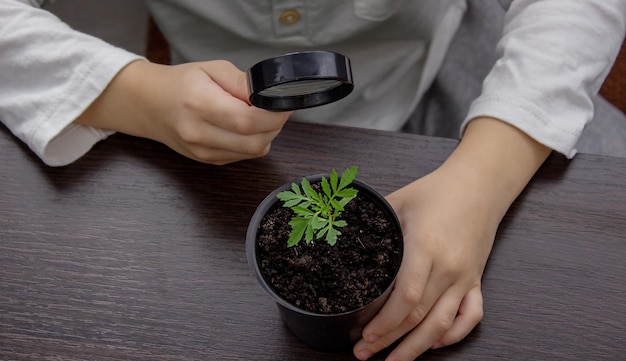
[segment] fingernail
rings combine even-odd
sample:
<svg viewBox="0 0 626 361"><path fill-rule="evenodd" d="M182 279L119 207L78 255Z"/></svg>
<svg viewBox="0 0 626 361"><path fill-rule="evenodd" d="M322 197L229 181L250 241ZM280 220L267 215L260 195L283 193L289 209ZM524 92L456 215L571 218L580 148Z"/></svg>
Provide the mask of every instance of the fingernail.
<svg viewBox="0 0 626 361"><path fill-rule="evenodd" d="M443 344L440 342L438 342L434 344L431 348L432 349L437 349L443 347Z"/></svg>
<svg viewBox="0 0 626 361"><path fill-rule="evenodd" d="M378 341L379 337L379 336L375 334L371 334L366 337L366 341L369 343L374 343Z"/></svg>
<svg viewBox="0 0 626 361"><path fill-rule="evenodd" d="M365 349L358 351L355 356L360 360L364 361L365 360L369 359L373 354L372 352L366 349Z"/></svg>

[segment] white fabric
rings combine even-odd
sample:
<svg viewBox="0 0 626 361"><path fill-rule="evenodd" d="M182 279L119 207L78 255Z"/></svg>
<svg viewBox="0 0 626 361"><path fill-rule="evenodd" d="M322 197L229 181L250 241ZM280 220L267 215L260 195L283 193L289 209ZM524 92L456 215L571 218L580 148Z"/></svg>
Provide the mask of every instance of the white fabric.
<svg viewBox="0 0 626 361"><path fill-rule="evenodd" d="M296 112L295 118L299 120L395 131L401 129L439 69L447 48L459 25L466 7L465 0L429 0L411 1L393 0L307 1L303 0L251 1L213 0L211 6L192 0L149 0L148 4L155 19L173 47L175 63L204 60L227 59L243 70L266 58L289 52L317 49L337 51L346 55L351 59L355 89L350 95L341 101L320 107ZM285 9L296 9L301 19L294 25L281 24L280 16Z"/></svg>
<svg viewBox="0 0 626 361"><path fill-rule="evenodd" d="M138 56L107 44L98 39L74 31L51 14L34 6L28 1L0 0L0 120L19 138L23 141L47 164L53 166L66 165L81 157L97 142L111 133L72 123L103 90L119 70Z"/></svg>
<svg viewBox="0 0 626 361"><path fill-rule="evenodd" d="M297 112L296 117L303 120L391 130L400 129L439 69L444 55L466 8L465 0L386 0L318 1L290 0L266 2L246 0L214 0L210 2L187 0L150 0L149 4L155 18L170 41L175 62L228 59L243 70L262 59L290 51L320 49L340 51L352 59L356 91L341 101L325 106ZM575 154L574 145L593 110L591 102L619 49L625 26L626 0L514 0L507 14L504 36L498 47L499 60L485 82L482 96L474 103L465 124L475 116L493 116L513 124L541 142L570 157ZM48 13L26 5L28 1L0 0L0 119L49 165L68 164L82 155L96 142L106 136L105 132L71 124L73 120L92 102L121 68L138 57L87 36L74 32ZM279 15L286 9L297 9L301 18L295 25L283 25Z"/></svg>
<svg viewBox="0 0 626 361"><path fill-rule="evenodd" d="M585 126L593 118L593 100L610 69L622 42L625 30L626 0L588 0L582 1L560 0L514 0L506 14L504 34L497 47L498 62L485 80L482 95L475 100L463 125L463 130L469 120L479 116L492 116L512 124L538 141L571 158L576 154L575 146Z"/></svg>

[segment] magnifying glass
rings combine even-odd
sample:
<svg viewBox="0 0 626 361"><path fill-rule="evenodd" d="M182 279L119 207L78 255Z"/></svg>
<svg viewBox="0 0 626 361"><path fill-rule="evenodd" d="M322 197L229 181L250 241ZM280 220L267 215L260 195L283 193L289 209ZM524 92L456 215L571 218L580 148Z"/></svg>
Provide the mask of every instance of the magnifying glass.
<svg viewBox="0 0 626 361"><path fill-rule="evenodd" d="M351 67L349 58L339 53L326 51L305 51L286 54L264 60L251 67L247 72L250 93L249 100L253 105L264 109L276 111L287 111L314 107L330 103L343 98L352 92L353 86Z"/></svg>

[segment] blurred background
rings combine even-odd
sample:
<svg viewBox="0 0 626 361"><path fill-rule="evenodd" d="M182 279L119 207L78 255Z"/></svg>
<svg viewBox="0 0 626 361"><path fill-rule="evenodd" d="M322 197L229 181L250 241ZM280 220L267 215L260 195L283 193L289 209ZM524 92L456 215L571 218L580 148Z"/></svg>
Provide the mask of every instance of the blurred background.
<svg viewBox="0 0 626 361"><path fill-rule="evenodd" d="M138 54L144 54L148 20L148 10L143 0L64 0L54 0L45 2L44 8L52 12L75 29L98 37L108 42Z"/></svg>

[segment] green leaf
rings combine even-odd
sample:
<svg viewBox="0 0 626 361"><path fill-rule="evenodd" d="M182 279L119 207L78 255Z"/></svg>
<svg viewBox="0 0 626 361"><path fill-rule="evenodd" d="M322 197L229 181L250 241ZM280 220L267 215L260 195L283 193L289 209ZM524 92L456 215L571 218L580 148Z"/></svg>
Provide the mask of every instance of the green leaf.
<svg viewBox="0 0 626 361"><path fill-rule="evenodd" d="M344 209L345 204L341 204L343 203L334 199L332 199L330 200L332 207L336 210L337 210L341 212L345 210Z"/></svg>
<svg viewBox="0 0 626 361"><path fill-rule="evenodd" d="M314 212L307 208L299 206L297 206L291 208L294 213L298 216L302 217L303 218L310 218L314 216L315 214Z"/></svg>
<svg viewBox="0 0 626 361"><path fill-rule="evenodd" d="M298 199L301 198L297 195L289 191L283 191L277 194L277 198L283 201L285 201L294 199Z"/></svg>
<svg viewBox="0 0 626 361"><path fill-rule="evenodd" d="M325 239L330 246L334 246L336 244L337 238L337 237L342 233L337 230L329 226L328 229L327 235L326 235Z"/></svg>
<svg viewBox="0 0 626 361"><path fill-rule="evenodd" d="M292 183L291 186L292 191L285 190L285 191L280 192L276 197L282 200L286 198L289 199L297 198L302 197L302 194L299 187L296 183Z"/></svg>
<svg viewBox="0 0 626 361"><path fill-rule="evenodd" d="M328 198L332 198L333 196L332 197L330 186L328 180L324 177L322 177L321 183L323 192Z"/></svg>
<svg viewBox="0 0 626 361"><path fill-rule="evenodd" d="M312 220L310 220L307 224L305 234L305 241L307 245L310 244L313 239L314 235L314 228L312 224Z"/></svg>
<svg viewBox="0 0 626 361"><path fill-rule="evenodd" d="M300 218L292 218L289 224L292 228L289 239L287 243L288 247L292 247L298 244L302 238L307 227L308 221L304 219Z"/></svg>
<svg viewBox="0 0 626 361"><path fill-rule="evenodd" d="M310 221L310 223L312 227L314 230L318 230L324 227L328 222L328 220L326 219L320 218L316 216L314 216Z"/></svg>
<svg viewBox="0 0 626 361"><path fill-rule="evenodd" d="M358 191L357 189L353 188L346 188L341 190L335 194L339 197L344 198L353 198L357 195Z"/></svg>
<svg viewBox="0 0 626 361"><path fill-rule="evenodd" d="M321 196L311 187L310 183L307 179L303 179L302 182L302 188L308 198L309 199L315 201L321 200Z"/></svg>
<svg viewBox="0 0 626 361"><path fill-rule="evenodd" d="M354 197L350 197L352 198L345 198L340 201L340 204L345 207Z"/></svg>
<svg viewBox="0 0 626 361"><path fill-rule="evenodd" d="M289 224L292 228L293 229L300 229L300 228L304 229L309 221L306 219L298 217L294 217L290 220Z"/></svg>
<svg viewBox="0 0 626 361"><path fill-rule="evenodd" d="M335 193L337 190L338 181L338 177L337 173L335 169L332 169L330 177L331 181L331 185L333 193Z"/></svg>
<svg viewBox="0 0 626 361"><path fill-rule="evenodd" d="M298 205L302 200L300 199L291 199L293 200L289 200L285 202L284 201L283 207L290 208L291 208Z"/></svg>
<svg viewBox="0 0 626 361"><path fill-rule="evenodd" d="M340 183L338 189L340 190L352 183L355 178L358 171L358 167L354 166L347 169L342 173Z"/></svg>
<svg viewBox="0 0 626 361"><path fill-rule="evenodd" d="M335 227L343 227L347 226L347 222L343 220L338 220L333 223L334 228Z"/></svg>
<svg viewBox="0 0 626 361"><path fill-rule="evenodd" d="M316 237L320 239L323 238L328 231L329 227L326 227L322 228L317 232Z"/></svg>

